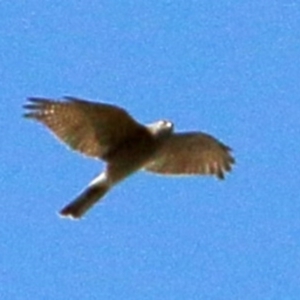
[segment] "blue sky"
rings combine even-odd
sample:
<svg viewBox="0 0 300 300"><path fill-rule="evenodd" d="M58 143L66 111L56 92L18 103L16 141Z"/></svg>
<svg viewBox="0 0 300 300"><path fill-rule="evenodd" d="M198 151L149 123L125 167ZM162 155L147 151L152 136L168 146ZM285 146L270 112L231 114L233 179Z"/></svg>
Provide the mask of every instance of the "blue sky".
<svg viewBox="0 0 300 300"><path fill-rule="evenodd" d="M172 299L245 299L300 299L300 203L299 199L300 69L300 4L296 1L217 1L213 0L193 1L45 1L30 0L24 1L0 1L1 116L0 121L1 209L0 228L0 299ZM87 99L104 101L124 107L141 122L147 123L163 118L173 120L177 130L200 130L212 134L233 148L238 165L223 183L212 178L196 177L177 179L139 172L118 186L80 222L59 219L56 212L74 197L103 168L103 164L69 151L54 139L44 127L22 118L22 106L28 96L42 96L58 98L64 95L71 95Z"/></svg>

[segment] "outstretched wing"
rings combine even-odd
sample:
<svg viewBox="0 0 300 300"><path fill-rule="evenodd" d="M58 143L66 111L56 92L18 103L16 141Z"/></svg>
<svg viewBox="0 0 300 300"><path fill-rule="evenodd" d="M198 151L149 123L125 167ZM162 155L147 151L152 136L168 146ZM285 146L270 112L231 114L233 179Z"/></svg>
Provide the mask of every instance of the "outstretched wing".
<svg viewBox="0 0 300 300"><path fill-rule="evenodd" d="M30 103L24 106L28 111L24 116L28 118L34 119L44 124L59 138L75 150L79 151L88 156L99 158L103 158L110 151L114 149L127 138L132 135L143 126L138 123L123 109L112 105L100 103L95 103L70 97L65 97L65 102L41 98L29 98Z"/></svg>
<svg viewBox="0 0 300 300"><path fill-rule="evenodd" d="M230 154L231 149L211 136L203 133L180 133L178 134L174 134L162 141L162 143L159 147L152 160L144 167L148 171L167 175L175 174L181 175L196 174L216 175L219 179L224 179L224 173L231 170L231 166L234 162L234 158Z"/></svg>

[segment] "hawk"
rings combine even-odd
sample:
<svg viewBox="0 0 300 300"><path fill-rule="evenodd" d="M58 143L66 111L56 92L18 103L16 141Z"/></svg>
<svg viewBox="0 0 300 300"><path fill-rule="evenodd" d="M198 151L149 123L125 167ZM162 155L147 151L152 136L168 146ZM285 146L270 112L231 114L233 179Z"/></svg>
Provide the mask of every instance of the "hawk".
<svg viewBox="0 0 300 300"><path fill-rule="evenodd" d="M115 185L133 173L141 169L151 172L164 175L214 175L220 179L224 179L224 173L230 171L234 160L230 148L210 135L200 132L174 133L174 125L169 121L163 120L147 125L140 124L123 109L114 105L103 103L96 103L72 97L63 97L64 101L33 97L28 99L28 103L24 106L27 112L23 115L27 118L37 120L49 128L56 136L71 148L87 156L105 161L107 163L106 168L101 174L97 176L77 198L60 211L61 216L77 219L81 217L95 204Z"/></svg>

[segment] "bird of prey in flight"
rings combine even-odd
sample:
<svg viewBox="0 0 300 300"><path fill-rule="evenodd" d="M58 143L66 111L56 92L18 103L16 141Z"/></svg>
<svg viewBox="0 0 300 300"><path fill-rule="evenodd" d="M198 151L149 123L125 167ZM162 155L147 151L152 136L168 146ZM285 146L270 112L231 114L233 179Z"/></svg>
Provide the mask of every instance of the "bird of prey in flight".
<svg viewBox="0 0 300 300"><path fill-rule="evenodd" d="M106 169L89 184L86 189L81 192L76 199L63 208L60 212L61 216L77 219L81 217L115 185L138 170L143 170L164 175L214 175L220 179L224 179L224 173L231 170L231 165L235 162L230 148L210 135L200 132L193 132L173 133L173 123L163 120L147 125L140 124L123 109L114 105L104 103L92 102L72 97L63 97L64 101L34 97L28 99L28 103L24 106L27 110L24 117L36 120L42 123L52 131L54 135L67 144L71 148L78 151L87 156L102 160L107 163Z"/></svg>

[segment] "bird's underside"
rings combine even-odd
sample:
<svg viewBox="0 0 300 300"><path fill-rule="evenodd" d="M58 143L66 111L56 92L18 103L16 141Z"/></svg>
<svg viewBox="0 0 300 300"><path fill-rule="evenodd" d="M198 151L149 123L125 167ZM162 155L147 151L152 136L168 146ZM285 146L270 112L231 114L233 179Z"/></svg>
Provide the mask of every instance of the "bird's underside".
<svg viewBox="0 0 300 300"><path fill-rule="evenodd" d="M29 98L29 103L24 106L27 110L24 117L37 120L47 126L57 138L64 142L71 148L87 156L103 160L107 162L106 170L97 177L76 199L61 210L60 214L65 217L80 218L112 188L117 183L140 169L164 175L216 175L220 180L224 178L225 172L231 171L231 166L234 162L230 148L211 136L200 132L173 133L173 123L166 121L159 121L153 124L145 126L134 120L124 109L108 104L92 102L71 97L64 97L65 101L60 101L42 98Z"/></svg>

